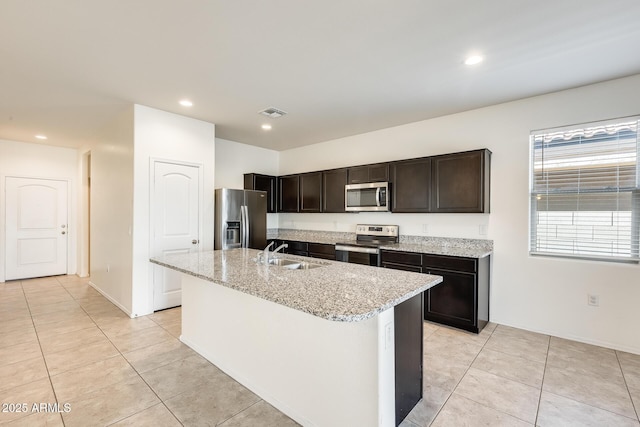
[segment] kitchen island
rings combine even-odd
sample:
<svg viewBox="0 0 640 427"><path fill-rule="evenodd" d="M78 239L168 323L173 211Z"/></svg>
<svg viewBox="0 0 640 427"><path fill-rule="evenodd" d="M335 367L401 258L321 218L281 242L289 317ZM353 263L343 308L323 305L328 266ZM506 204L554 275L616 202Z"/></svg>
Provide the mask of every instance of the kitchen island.
<svg viewBox="0 0 640 427"><path fill-rule="evenodd" d="M320 265L309 269L293 269L255 262L259 252L248 248L153 258L151 262L182 272L182 331L181 340L235 379L301 424L312 426L340 426L344 425L395 426L421 397L422 383L422 292L442 281L441 277L286 255L301 262Z"/></svg>

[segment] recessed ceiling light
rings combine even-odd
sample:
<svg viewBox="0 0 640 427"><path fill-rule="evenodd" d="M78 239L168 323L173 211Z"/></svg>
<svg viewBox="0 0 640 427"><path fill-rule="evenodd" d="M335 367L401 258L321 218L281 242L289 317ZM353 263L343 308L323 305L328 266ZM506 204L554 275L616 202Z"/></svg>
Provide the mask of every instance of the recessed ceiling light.
<svg viewBox="0 0 640 427"><path fill-rule="evenodd" d="M269 124L262 124L261 127L263 130L271 130L272 128L273 127Z"/></svg>
<svg viewBox="0 0 640 427"><path fill-rule="evenodd" d="M46 140L47 138L47 136L39 134L40 135L35 135L35 138L42 140Z"/></svg>
<svg viewBox="0 0 640 427"><path fill-rule="evenodd" d="M474 65L478 64L482 62L484 58L480 55L472 55L468 57L467 57L464 62L467 65Z"/></svg>
<svg viewBox="0 0 640 427"><path fill-rule="evenodd" d="M185 107L189 107L193 106L193 103L190 101L186 99L179 101L179 104Z"/></svg>

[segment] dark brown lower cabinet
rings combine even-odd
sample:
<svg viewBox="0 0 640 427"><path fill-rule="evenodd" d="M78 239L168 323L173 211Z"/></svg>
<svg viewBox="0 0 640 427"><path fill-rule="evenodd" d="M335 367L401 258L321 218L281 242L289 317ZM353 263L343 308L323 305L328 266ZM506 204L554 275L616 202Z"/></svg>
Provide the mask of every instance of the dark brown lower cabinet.
<svg viewBox="0 0 640 427"><path fill-rule="evenodd" d="M311 241L308 245L308 256L311 257L332 260L336 260L335 253L335 245L329 244L311 243Z"/></svg>
<svg viewBox="0 0 640 427"><path fill-rule="evenodd" d="M423 297L419 294L394 307L395 372L396 426L400 424L422 397L423 381Z"/></svg>
<svg viewBox="0 0 640 427"><path fill-rule="evenodd" d="M442 276L444 280L439 284L424 292L424 319L470 331L476 333L480 332L489 321L490 256L482 258L471 258L381 250L381 265L385 267L409 271L413 271Z"/></svg>
<svg viewBox="0 0 640 427"><path fill-rule="evenodd" d="M480 332L489 321L489 276L490 256L477 259L471 258L423 255L423 273L443 276L443 282L424 292L425 302L424 319L456 327L476 333Z"/></svg>
<svg viewBox="0 0 640 427"><path fill-rule="evenodd" d="M308 256L308 243L299 241L291 241L285 240L281 243L285 243L289 246L283 249L283 253L291 254L295 255L304 256Z"/></svg>
<svg viewBox="0 0 640 427"><path fill-rule="evenodd" d="M453 272L428 268L425 272L428 274L438 275L443 277L443 282L428 290L425 294L425 319L458 326L466 329L470 326L473 327L475 323L476 313L476 309L475 304L469 302L476 302L476 274Z"/></svg>

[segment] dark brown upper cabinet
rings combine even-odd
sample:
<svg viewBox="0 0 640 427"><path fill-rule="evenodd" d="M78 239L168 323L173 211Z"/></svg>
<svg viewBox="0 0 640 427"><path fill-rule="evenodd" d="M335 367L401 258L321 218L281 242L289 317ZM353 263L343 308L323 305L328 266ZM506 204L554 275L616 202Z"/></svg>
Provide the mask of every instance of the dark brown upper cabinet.
<svg viewBox="0 0 640 427"><path fill-rule="evenodd" d="M278 212L299 212L299 189L300 175L290 175L288 176L284 176L278 177Z"/></svg>
<svg viewBox="0 0 640 427"><path fill-rule="evenodd" d="M267 213L273 213L277 212L277 178L274 176L265 175L253 173L244 174L244 189L249 190L258 190L267 192Z"/></svg>
<svg viewBox="0 0 640 427"><path fill-rule="evenodd" d="M322 172L312 172L310 173L300 174L300 197L300 212L321 212L322 182Z"/></svg>
<svg viewBox="0 0 640 427"><path fill-rule="evenodd" d="M443 213L490 213L490 168L491 152L486 149L481 150L436 156L432 158L432 212Z"/></svg>
<svg viewBox="0 0 640 427"><path fill-rule="evenodd" d="M431 212L431 158L421 158L394 162L390 165L392 205L392 212L413 213L420 213Z"/></svg>
<svg viewBox="0 0 640 427"><path fill-rule="evenodd" d="M348 168L348 184L357 184L375 182L384 182L389 181L389 163L380 163L378 164L374 164L352 167Z"/></svg>
<svg viewBox="0 0 640 427"><path fill-rule="evenodd" d="M345 212L345 186L347 183L347 177L348 173L346 168L322 171L323 184L322 201L322 212L331 213L341 213Z"/></svg>

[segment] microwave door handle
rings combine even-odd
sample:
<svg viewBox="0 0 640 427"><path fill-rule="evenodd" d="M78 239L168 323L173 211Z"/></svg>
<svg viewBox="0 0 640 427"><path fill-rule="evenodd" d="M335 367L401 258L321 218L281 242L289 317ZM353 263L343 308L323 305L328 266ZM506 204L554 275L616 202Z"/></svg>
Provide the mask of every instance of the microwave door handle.
<svg viewBox="0 0 640 427"><path fill-rule="evenodd" d="M376 204L379 208L381 206L381 202L380 198L381 194L381 189L382 188L378 187L376 189Z"/></svg>

